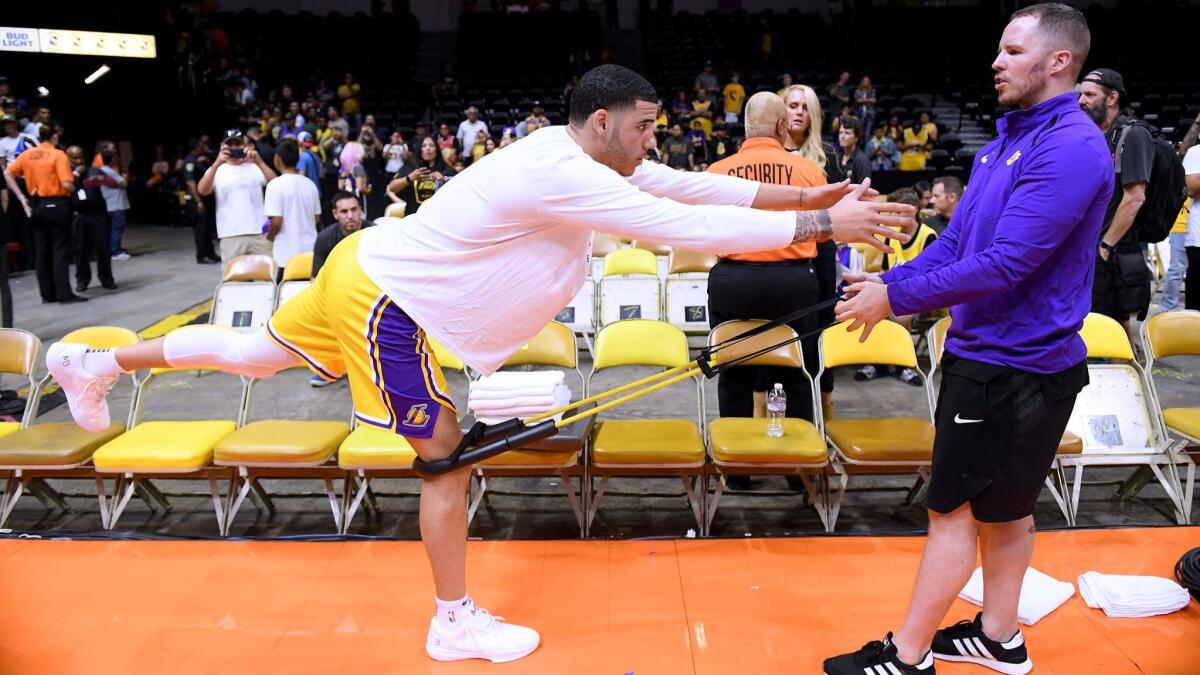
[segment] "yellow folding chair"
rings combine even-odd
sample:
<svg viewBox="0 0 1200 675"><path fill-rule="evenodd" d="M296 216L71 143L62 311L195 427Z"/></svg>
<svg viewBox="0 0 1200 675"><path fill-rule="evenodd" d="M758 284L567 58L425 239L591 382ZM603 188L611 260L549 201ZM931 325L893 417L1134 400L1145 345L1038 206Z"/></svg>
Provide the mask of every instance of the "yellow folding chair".
<svg viewBox="0 0 1200 675"><path fill-rule="evenodd" d="M766 434L767 418L720 417L707 425L707 436L711 459L709 473L716 473L719 480L713 493L708 499L705 533L710 531L728 475L799 475L826 530L831 531L829 519L829 449L824 437L817 385L805 369L801 346L794 330L787 326L780 326L749 339L738 341L727 349L715 353L715 364L730 362L788 341L792 342L739 363L738 366L767 366L798 369L809 383L815 422L789 417L784 419L784 436L772 438ZM740 334L762 325L766 321L728 321L711 330L708 343L712 346L730 341ZM814 488L813 478L820 479L820 490Z"/></svg>
<svg viewBox="0 0 1200 675"><path fill-rule="evenodd" d="M1163 408L1154 377L1154 360L1179 356L1200 356L1200 311L1189 310L1158 313L1141 325L1141 338L1147 362L1145 368L1154 405L1161 414L1166 431L1178 438L1178 442L1171 446L1171 451L1186 462L1186 483L1182 496L1185 522L1189 522L1193 500L1196 464L1200 450L1200 407L1194 406Z"/></svg>
<svg viewBox="0 0 1200 675"><path fill-rule="evenodd" d="M927 417L885 417L860 419L836 418L824 421L824 433L835 453L833 468L840 478L829 513L829 530L834 529L851 475L918 473L918 482L910 492L910 500L916 495L920 486L928 480L934 437L932 387L918 365L915 349L908 330L890 320L877 323L866 342L859 342L860 332L847 333L848 321L829 327L822 332L819 342L821 368L816 377L818 381L826 369L834 367L879 364L911 368L922 376L928 413Z"/></svg>

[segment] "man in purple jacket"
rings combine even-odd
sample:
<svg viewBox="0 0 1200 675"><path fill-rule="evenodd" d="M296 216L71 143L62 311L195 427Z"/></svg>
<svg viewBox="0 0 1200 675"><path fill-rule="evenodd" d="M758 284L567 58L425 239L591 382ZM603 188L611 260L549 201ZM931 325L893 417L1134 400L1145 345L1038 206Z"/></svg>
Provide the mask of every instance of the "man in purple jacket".
<svg viewBox="0 0 1200 675"><path fill-rule="evenodd" d="M888 317L951 307L953 321L946 344L927 506L930 521L926 546L908 613L899 631L856 652L826 660L825 675L934 673L934 658L975 663L1009 674L1027 673L1033 667L1017 624L1018 598L1034 544L1033 510L1079 391L1087 384L1086 349L1077 332L1090 308L1095 244L1113 188L1112 160L1103 137L1078 105L1073 88L1091 44L1089 28L1079 11L1061 4L1041 4L1016 12L1005 30L993 66L1000 103L1020 108L998 122L999 137L979 151L969 186L945 233L913 261L881 275L855 275L836 316L867 336L875 324ZM974 619L936 630L975 567L977 548L982 553L985 605Z"/></svg>

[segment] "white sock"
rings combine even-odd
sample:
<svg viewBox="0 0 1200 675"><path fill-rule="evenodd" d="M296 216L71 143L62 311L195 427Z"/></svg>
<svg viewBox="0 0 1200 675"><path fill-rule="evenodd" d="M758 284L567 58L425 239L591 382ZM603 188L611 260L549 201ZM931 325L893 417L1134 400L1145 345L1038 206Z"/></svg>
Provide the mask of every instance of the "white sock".
<svg viewBox="0 0 1200 675"><path fill-rule="evenodd" d="M114 349L102 349L94 350L88 349L83 356L83 367L92 374L101 377L109 377L116 376L128 372L118 364Z"/></svg>
<svg viewBox="0 0 1200 675"><path fill-rule="evenodd" d="M473 602L468 595L464 595L461 599L450 601L446 601L436 597L437 616L437 620L444 625L452 626L456 625L464 619L466 613L473 609L474 605Z"/></svg>

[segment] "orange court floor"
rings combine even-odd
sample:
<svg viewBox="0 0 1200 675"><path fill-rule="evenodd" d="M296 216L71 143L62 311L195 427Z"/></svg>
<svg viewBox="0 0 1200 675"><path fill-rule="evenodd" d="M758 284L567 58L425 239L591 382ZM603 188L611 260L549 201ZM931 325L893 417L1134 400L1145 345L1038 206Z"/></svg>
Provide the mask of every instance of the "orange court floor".
<svg viewBox="0 0 1200 675"><path fill-rule="evenodd" d="M684 673L820 673L822 659L879 638L901 620L920 556L922 537L837 537L630 541L473 541L468 546L470 587L477 601L497 614L541 630L544 642L533 655L501 666L482 662L436 663L424 656L424 639L433 608L431 577L419 542L381 541L296 542L260 541L73 541L0 539L0 673L248 674L405 673L589 673L650 675ZM1078 595L1026 632L1036 673L1180 675L1200 674L1200 604L1167 616L1117 620L1087 607ZM1040 533L1033 566L1071 583L1085 570L1170 577L1177 558L1200 542L1200 527ZM977 666L938 663L940 674L992 673ZM947 621L974 617L975 607L958 600Z"/></svg>

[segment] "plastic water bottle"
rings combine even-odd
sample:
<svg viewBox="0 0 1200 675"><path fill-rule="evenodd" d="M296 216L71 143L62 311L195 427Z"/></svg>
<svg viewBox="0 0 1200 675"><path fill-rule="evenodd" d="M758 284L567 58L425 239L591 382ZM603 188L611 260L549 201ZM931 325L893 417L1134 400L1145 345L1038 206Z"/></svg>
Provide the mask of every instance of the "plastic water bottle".
<svg viewBox="0 0 1200 675"><path fill-rule="evenodd" d="M767 400L768 421L767 430L767 435L771 437L782 437L784 434L784 420L786 413L786 396L781 383L776 383L772 391L768 393Z"/></svg>

